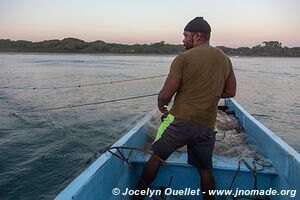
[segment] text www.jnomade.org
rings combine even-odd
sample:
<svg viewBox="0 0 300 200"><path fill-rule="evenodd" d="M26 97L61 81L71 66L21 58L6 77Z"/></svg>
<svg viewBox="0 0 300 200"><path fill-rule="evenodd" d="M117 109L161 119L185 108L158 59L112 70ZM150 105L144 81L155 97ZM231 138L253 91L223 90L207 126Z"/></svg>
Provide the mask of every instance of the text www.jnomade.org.
<svg viewBox="0 0 300 200"><path fill-rule="evenodd" d="M137 190L126 188L122 191L118 188L113 188L112 190L112 194L115 195L120 195L124 196L129 195L129 196L138 195L142 195L149 196L150 198L154 196L159 196L163 195L168 196L191 196L189 195L194 196L205 194L205 192L201 192L201 190L199 189L190 189L192 188L178 189L166 188L164 191L156 189L138 190ZM231 196L235 197L242 196L277 196L281 195L284 196L295 197L296 195L296 190L276 190L271 188L267 190L243 190L238 188L235 190L210 190L208 191L209 195L224 196Z"/></svg>

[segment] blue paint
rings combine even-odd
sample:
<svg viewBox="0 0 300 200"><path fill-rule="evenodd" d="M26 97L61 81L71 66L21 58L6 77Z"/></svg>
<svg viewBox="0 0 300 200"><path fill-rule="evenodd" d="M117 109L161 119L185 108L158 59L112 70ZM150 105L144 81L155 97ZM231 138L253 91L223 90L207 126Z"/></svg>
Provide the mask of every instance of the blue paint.
<svg viewBox="0 0 300 200"><path fill-rule="evenodd" d="M122 192L127 188L135 189L139 178L138 177L150 155L133 152L129 165L107 152L101 156L87 169L79 176L63 191L56 197L56 200L75 199L86 199L90 200L97 199L130 199L130 196L113 196L111 190L117 186ZM300 184L296 181L300 180L300 157L298 153L255 119L236 102L230 98L225 104L231 109L235 111L236 116L242 125L247 135L253 139L261 152L272 162L273 166L256 173L258 181L258 189L267 189L271 188L279 190L285 189L296 190L300 191ZM193 188L196 189L200 187L199 175L194 167L187 164L187 157L186 153L174 153L160 169L159 173L153 183L154 186L167 186L172 176L171 188L175 189ZM229 186L237 170L238 162L226 157L214 156L213 159L214 166L213 170L216 180L217 189L228 189ZM112 146L144 147L147 140L147 131L144 125L151 117L153 113L151 113ZM244 164L241 164L241 169L234 183L233 188L246 189L253 189L253 175ZM188 199L201 199L201 196L188 196ZM290 196L280 196L275 199L290 199ZM128 150L121 150L124 154L128 154ZM221 199L220 195L217 199ZM298 194L294 199L297 199Z"/></svg>

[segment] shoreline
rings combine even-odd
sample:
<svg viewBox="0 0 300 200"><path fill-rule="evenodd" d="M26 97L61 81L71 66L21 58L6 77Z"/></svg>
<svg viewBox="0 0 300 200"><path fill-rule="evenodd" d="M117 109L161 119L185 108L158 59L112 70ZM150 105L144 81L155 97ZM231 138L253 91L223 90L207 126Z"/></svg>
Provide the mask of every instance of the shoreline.
<svg viewBox="0 0 300 200"><path fill-rule="evenodd" d="M109 53L89 52L47 52L29 51L0 51L0 54L35 54L40 55L47 54L51 54L56 55L54 54L65 55L75 55L79 54L86 55L94 55L113 56L171 56L175 56L179 54L180 53L176 54L160 54L148 53L150 54L144 53ZM300 56L275 56L255 55L251 56L239 55L235 55L225 54L230 57L245 58L300 58Z"/></svg>

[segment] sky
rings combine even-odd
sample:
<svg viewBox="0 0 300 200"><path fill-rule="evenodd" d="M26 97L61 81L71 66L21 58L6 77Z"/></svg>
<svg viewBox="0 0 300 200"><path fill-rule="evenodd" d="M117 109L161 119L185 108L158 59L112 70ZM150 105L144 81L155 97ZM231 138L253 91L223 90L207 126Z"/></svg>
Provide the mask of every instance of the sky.
<svg viewBox="0 0 300 200"><path fill-rule="evenodd" d="M173 44L182 44L184 26L196 16L203 16L212 27L211 44L215 46L223 45L228 47L253 46L260 44L264 41L271 41L276 40L289 47L300 46L300 0L190 0L186 1L180 0L0 0L0 39L40 41L54 39L62 39L68 37L78 38L88 42L99 40L111 43L134 44L146 44L163 41Z"/></svg>

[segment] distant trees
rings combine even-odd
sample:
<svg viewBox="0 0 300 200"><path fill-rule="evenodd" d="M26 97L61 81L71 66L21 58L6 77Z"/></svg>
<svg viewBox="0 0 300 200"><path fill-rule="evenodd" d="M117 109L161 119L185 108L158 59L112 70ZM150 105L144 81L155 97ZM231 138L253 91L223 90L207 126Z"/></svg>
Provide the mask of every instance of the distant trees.
<svg viewBox="0 0 300 200"><path fill-rule="evenodd" d="M262 44L254 46L252 49L252 53L256 55L267 56L284 56L282 49L281 43L277 41L263 41Z"/></svg>
<svg viewBox="0 0 300 200"><path fill-rule="evenodd" d="M220 46L219 48L223 50L226 54L230 55L245 56L288 56L299 57L300 55L300 47L289 48L287 47L282 47L281 43L277 41L265 41L261 44L257 45L251 48L245 47L241 47L236 49Z"/></svg>
<svg viewBox="0 0 300 200"><path fill-rule="evenodd" d="M77 51L85 48L89 45L88 44L82 40L75 38L66 38L62 40L61 40L59 44L59 46L71 52Z"/></svg>
<svg viewBox="0 0 300 200"><path fill-rule="evenodd" d="M25 40L12 41L8 39L0 39L0 52L44 52L67 53L107 53L130 54L176 54L185 50L182 45L178 45L166 44L165 41L162 41L150 44L138 44L130 45L111 43L107 43L103 41L99 40L91 42L86 42L82 40L75 38L66 38L62 40L47 40L39 42L23 41ZM231 48L223 46L219 46L218 48L222 49L225 53L229 55L246 56L300 56L300 48L298 47L290 48L286 47L282 47L281 43L277 41L265 41L261 44L257 45L251 48L247 47Z"/></svg>
<svg viewBox="0 0 300 200"><path fill-rule="evenodd" d="M0 51L5 52L5 51L26 52L51 52L66 53L70 52L79 53L100 53L137 54L175 54L183 50L183 45L173 45L167 44L163 41L155 43L150 44L140 44L128 45L112 43L106 43L103 41L99 40L92 42L86 42L82 40L75 38L66 38L62 40L48 40L40 42L33 42L20 40L16 41L6 40L0 39Z"/></svg>

